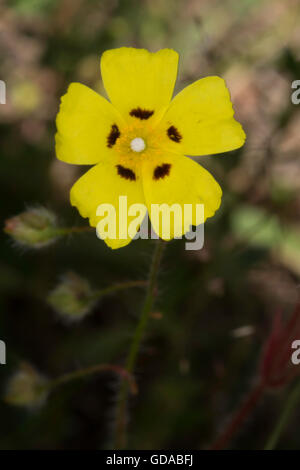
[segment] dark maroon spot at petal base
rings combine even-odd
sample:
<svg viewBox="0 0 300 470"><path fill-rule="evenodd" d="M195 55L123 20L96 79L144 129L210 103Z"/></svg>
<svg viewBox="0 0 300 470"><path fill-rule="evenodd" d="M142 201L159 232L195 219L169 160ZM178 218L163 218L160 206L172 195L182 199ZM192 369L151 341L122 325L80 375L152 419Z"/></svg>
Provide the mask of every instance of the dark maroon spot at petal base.
<svg viewBox="0 0 300 470"><path fill-rule="evenodd" d="M170 139L177 143L178 143L182 140L182 136L179 132L177 128L174 126L170 126L167 131L167 134Z"/></svg>
<svg viewBox="0 0 300 470"><path fill-rule="evenodd" d="M120 132L118 126L115 124L114 123L111 127L111 129L110 133L107 138L107 147L111 148L114 144L115 146L116 141L120 136Z"/></svg>
<svg viewBox="0 0 300 470"><path fill-rule="evenodd" d="M146 120L150 118L154 113L154 112L155 111L151 110L142 109L139 107L132 110L131 110L129 114L132 116L142 120Z"/></svg>
<svg viewBox="0 0 300 470"><path fill-rule="evenodd" d="M117 170L119 175L123 178L129 180L134 181L136 180L136 176L134 172L131 169L123 167L122 165L116 165Z"/></svg>
<svg viewBox="0 0 300 470"><path fill-rule="evenodd" d="M169 175L171 167L171 164L166 164L166 163L156 167L153 173L153 179L156 180L162 179Z"/></svg>

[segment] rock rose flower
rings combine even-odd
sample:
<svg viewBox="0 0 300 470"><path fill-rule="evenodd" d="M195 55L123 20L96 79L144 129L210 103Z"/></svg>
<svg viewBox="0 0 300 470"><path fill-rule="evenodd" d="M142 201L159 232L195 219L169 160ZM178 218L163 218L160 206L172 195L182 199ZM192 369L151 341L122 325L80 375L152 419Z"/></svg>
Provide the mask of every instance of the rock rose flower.
<svg viewBox="0 0 300 470"><path fill-rule="evenodd" d="M224 80L216 76L203 78L186 87L172 99L173 90L177 74L178 54L169 48L153 53L140 49L122 47L104 52L101 58L101 74L110 102L94 91L79 83L72 83L63 97L57 119L56 150L58 159L71 164L95 165L72 186L70 198L72 205L76 206L83 217L88 217L91 226L97 226L102 216L97 215L97 207L101 204L112 204L117 210L117 234L123 223L127 227L134 218L135 214L119 214L119 196L127 196L128 206L138 203L144 207L142 215L151 214L150 209L152 204L178 204L182 207L188 203L193 209L198 204L204 204L204 219L212 217L220 205L222 190L211 174L188 156L197 156L221 153L237 149L244 144L245 134L240 124L235 120L229 93ZM192 209L188 221L173 223L170 238L180 236L188 231L190 225L197 225L196 211ZM106 238L105 242L113 249L128 245L132 238L125 230L125 237ZM155 232L164 239L158 219L151 220Z"/></svg>

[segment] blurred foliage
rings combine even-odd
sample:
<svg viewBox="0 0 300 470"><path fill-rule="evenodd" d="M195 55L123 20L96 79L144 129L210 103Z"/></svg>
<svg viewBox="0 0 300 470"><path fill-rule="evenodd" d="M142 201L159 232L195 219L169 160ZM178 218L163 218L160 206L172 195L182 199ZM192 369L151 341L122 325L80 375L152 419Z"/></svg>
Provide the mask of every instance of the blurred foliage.
<svg viewBox="0 0 300 470"><path fill-rule="evenodd" d="M184 1L176 0L10 0L0 4L0 78L7 84L7 104L0 107L1 177L1 218L3 222L31 205L41 204L58 214L60 226L83 226L87 224L69 204L69 189L82 170L55 160L54 147L55 119L61 96L71 81L80 81L104 94L99 74L99 57L105 49L122 46L144 47L153 50L171 46L181 54L179 76L176 90L201 77L218 74L225 78L230 89L237 117L247 132L247 143L243 149L223 156L199 158L199 162L210 169L224 189L223 203L215 218L206 224L204 249L198 252L184 251L184 240L169 243L164 258L158 300L139 362L137 376L140 392L131 405L130 448L204 448L215 438L220 427L251 385L260 350L267 336L274 313L280 308L288 316L299 295L300 257L299 227L300 215L299 110L290 100L292 80L300 79L300 53L299 4L298 0L223 0ZM138 241L119 251L112 251L92 233L73 234L42 250L29 251L14 246L6 234L1 233L0 258L0 338L7 344L7 366L0 366L0 387L3 394L8 378L23 361L28 361L49 378L77 368L102 362L123 363L143 297L143 289L134 289L104 298L82 322L69 325L62 324L45 300L62 274L68 269L89 280L98 290L117 282L146 278L152 247L152 241ZM41 409L31 412L0 402L1 425L0 449L71 449L103 448L109 445L118 380L110 374L102 374L66 385L55 392ZM284 403L288 391L284 389L266 398L246 427L232 444L233 448L263 448L276 421L278 407ZM297 426L300 415L297 409L279 444L284 448L300 448ZM241 326L250 326L244 336L233 334Z"/></svg>

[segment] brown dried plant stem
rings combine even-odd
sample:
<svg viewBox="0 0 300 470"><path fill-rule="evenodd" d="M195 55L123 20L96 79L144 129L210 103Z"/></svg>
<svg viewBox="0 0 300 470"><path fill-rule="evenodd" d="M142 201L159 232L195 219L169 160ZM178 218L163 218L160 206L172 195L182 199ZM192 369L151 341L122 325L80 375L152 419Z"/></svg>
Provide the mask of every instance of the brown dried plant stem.
<svg viewBox="0 0 300 470"><path fill-rule="evenodd" d="M156 243L150 268L149 277L145 300L137 326L133 336L126 362L125 369L130 376L134 374L135 367L142 340L144 336L146 326L148 321L149 315L152 309L154 301L155 290L163 249L165 244L162 240L158 240ZM120 389L117 401L116 416L115 436L114 449L125 449L127 445L127 412L129 389L128 381L123 380Z"/></svg>

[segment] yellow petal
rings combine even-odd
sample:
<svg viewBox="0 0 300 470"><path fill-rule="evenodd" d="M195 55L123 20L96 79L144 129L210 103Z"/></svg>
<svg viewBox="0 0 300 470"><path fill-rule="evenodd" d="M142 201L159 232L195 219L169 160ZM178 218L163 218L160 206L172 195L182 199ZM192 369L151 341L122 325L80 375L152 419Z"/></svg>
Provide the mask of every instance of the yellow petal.
<svg viewBox="0 0 300 470"><path fill-rule="evenodd" d="M127 179L123 176L120 176L117 166L109 162L102 162L95 166L82 176L72 187L70 197L72 205L77 207L82 217L88 217L91 226L97 227L97 232L105 241L107 245L114 249L127 245L135 235L138 227L130 237L128 230L134 223L137 213L129 216L124 204L123 198L121 204L119 211L120 196L127 196L127 207L133 204L143 204L142 219L146 213L145 202L142 187L141 179L139 175L134 173L136 179ZM105 233L106 227L100 226L99 222L103 221L108 214L106 208L100 217L97 211L100 204L107 204L116 210L116 218L115 235L105 238Z"/></svg>
<svg viewBox="0 0 300 470"><path fill-rule="evenodd" d="M177 74L178 58L178 54L174 51L170 49L163 49L155 53L152 53L144 49L139 49L122 47L118 49L109 50L103 53L101 60L101 72L104 85L108 95L112 103L120 112L127 121L133 122L142 118L134 116L140 111L146 112L142 120L146 119L153 123L159 119L171 100Z"/></svg>
<svg viewBox="0 0 300 470"><path fill-rule="evenodd" d="M166 149L179 153L189 155L207 155L225 152L239 148L243 145L246 137L241 125L233 118L234 113L229 92L223 79L214 76L204 78L199 80L182 90L173 100L159 125L164 136L163 144Z"/></svg>
<svg viewBox="0 0 300 470"><path fill-rule="evenodd" d="M162 238L167 240L175 237L179 237L189 231L191 225L198 225L204 222L208 217L212 217L220 205L221 201L222 191L219 185L210 173L190 158L173 154L167 154L167 156L160 158L160 161L153 162L149 161L144 161L142 170L143 178L143 185L146 202L152 225L156 233ZM171 216L170 223L170 235L163 233L163 226L166 228L168 224L168 211L175 203L175 210L180 211L181 215L179 218ZM161 205L166 203L169 209L164 206L163 215L158 217L155 204ZM204 208L204 218L201 212L197 204L203 204ZM190 205L189 210L183 205Z"/></svg>
<svg viewBox="0 0 300 470"><path fill-rule="evenodd" d="M72 83L68 89L67 93L62 97L60 109L56 121L57 126L56 143L56 150L57 158L68 163L79 164L94 164L106 159L111 158L113 152L113 148L108 146L108 139L113 125L121 126L122 122L120 116L110 103L98 94L89 88L79 83Z"/></svg>

